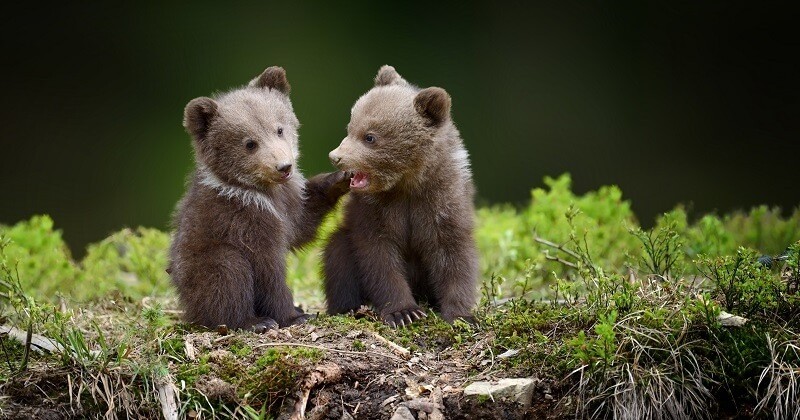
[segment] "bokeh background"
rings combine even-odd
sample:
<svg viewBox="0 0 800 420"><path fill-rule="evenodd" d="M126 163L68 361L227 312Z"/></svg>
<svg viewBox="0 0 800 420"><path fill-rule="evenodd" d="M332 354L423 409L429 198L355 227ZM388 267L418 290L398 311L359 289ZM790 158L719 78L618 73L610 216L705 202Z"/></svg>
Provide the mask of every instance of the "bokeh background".
<svg viewBox="0 0 800 420"><path fill-rule="evenodd" d="M44 7L4 5L2 26L2 111L0 115L0 223L12 223L38 212L51 214L77 256L87 244L125 226L147 225L166 229L192 163L190 140L181 127L183 107L190 99L243 84L271 64L286 67L301 128L302 166L307 174L331 170L326 154L343 138L351 104L369 87L380 64L393 64L406 79L421 86L443 86L452 95L454 116L472 156L480 203L525 202L544 176L571 172L578 193L606 184L619 184L645 226L677 203L688 203L695 214L737 209L763 203L790 209L800 203L798 136L800 132L800 33L795 8L777 3L704 2L558 2L552 5L422 1L418 2L282 2L238 3L200 2L120 5L67 2Z"/></svg>

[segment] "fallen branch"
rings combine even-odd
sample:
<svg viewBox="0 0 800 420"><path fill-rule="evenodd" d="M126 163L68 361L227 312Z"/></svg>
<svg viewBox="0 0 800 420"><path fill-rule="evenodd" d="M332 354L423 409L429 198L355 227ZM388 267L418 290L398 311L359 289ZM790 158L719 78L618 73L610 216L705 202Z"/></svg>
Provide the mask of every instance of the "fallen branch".
<svg viewBox="0 0 800 420"><path fill-rule="evenodd" d="M331 363L317 366L314 370L307 375L302 382L301 389L297 392L298 400L295 405L293 415L289 418L292 420L300 420L305 418L305 409L312 389L323 384L338 382L342 376L341 368L338 365Z"/></svg>
<svg viewBox="0 0 800 420"><path fill-rule="evenodd" d="M7 334L25 346L29 343L32 349L40 353L49 352L62 352L63 348L58 343L51 339L37 334L32 333L32 331L24 331L12 326L5 325L0 328L0 334Z"/></svg>
<svg viewBox="0 0 800 420"><path fill-rule="evenodd" d="M410 350L395 343L389 340L375 332L372 332L372 336L377 340L384 344L388 347L394 352L407 360L411 354Z"/></svg>
<svg viewBox="0 0 800 420"><path fill-rule="evenodd" d="M164 378L156 381L156 385L157 393L164 417L167 420L178 420L178 404L176 401L177 390L173 383L168 378Z"/></svg>

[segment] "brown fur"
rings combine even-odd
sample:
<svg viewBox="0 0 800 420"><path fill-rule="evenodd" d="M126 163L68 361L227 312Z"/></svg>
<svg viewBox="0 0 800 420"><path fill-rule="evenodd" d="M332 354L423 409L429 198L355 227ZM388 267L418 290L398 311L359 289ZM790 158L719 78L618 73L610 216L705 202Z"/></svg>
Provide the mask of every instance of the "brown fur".
<svg viewBox="0 0 800 420"><path fill-rule="evenodd" d="M170 251L170 274L189 322L210 327L225 324L229 327L262 330L304 321L306 316L294 306L291 292L285 281L285 258L289 249L301 246L312 239L321 220L347 190L347 177L342 173L321 174L306 181L295 167L299 153L297 132L299 125L288 96L289 86L283 68L270 67L247 86L212 98L204 97L191 100L185 110L184 125L192 138L197 167L189 182L188 191L178 205L174 220L175 235Z"/></svg>
<svg viewBox="0 0 800 420"><path fill-rule="evenodd" d="M450 96L441 88L420 89L408 84L391 66L383 66L375 79L375 86L357 101L352 110L347 136L329 157L341 170L368 173L369 184L362 188L351 187L351 196L345 207L344 221L326 245L324 267L328 312L332 314L343 313L357 308L362 304L371 303L390 326L405 325L424 315L417 303L417 299L427 301L440 310L443 319L469 318L476 301L478 256L473 236L474 214L473 200L474 190L467 155L458 131L450 118ZM368 144L368 134L374 141Z"/></svg>

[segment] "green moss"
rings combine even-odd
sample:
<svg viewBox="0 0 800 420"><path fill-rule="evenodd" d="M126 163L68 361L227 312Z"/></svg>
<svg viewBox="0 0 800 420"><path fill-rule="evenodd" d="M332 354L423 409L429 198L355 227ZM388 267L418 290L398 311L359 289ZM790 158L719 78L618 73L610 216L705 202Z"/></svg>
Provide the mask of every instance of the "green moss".
<svg viewBox="0 0 800 420"><path fill-rule="evenodd" d="M190 386L194 384L198 377L205 375L211 372L211 367L209 364L209 355L202 355L194 362L188 362L182 363L177 366L176 379L179 381L183 381Z"/></svg>
<svg viewBox="0 0 800 420"><path fill-rule="evenodd" d="M0 381L6 381L21 368L21 362L24 356L24 346L17 341L6 337L0 337Z"/></svg>
<svg viewBox="0 0 800 420"><path fill-rule="evenodd" d="M250 355L253 351L253 349L243 341L239 339L233 339L228 346L228 350L234 355L238 357L245 357Z"/></svg>
<svg viewBox="0 0 800 420"><path fill-rule="evenodd" d="M354 339L351 345L352 349L355 351L365 351L366 349L366 345L361 340L355 339Z"/></svg>

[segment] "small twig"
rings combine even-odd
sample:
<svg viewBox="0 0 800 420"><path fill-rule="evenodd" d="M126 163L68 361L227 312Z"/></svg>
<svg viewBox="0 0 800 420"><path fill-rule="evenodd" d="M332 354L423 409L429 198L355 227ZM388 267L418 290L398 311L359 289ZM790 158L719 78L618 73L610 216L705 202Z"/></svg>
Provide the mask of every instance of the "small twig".
<svg viewBox="0 0 800 420"><path fill-rule="evenodd" d="M372 332L372 336L377 340L389 347L392 351L404 358L407 359L409 358L411 354L410 350L395 343L389 340L375 332Z"/></svg>
<svg viewBox="0 0 800 420"><path fill-rule="evenodd" d="M534 235L534 240L539 243L559 250L577 259L581 259L581 257L576 253L564 247L564 245L560 245L542 238Z"/></svg>
<svg viewBox="0 0 800 420"><path fill-rule="evenodd" d="M362 355L368 355L379 356L391 359L401 363L405 361L393 355L367 351L359 352L342 350L320 346L291 342L274 342L272 343L264 343L253 346L253 348L266 347L278 347L282 346L293 347L302 347L334 352L338 353L357 356Z"/></svg>
<svg viewBox="0 0 800 420"><path fill-rule="evenodd" d="M545 258L548 260L557 262L569 267L576 269L579 267L575 264L571 262L562 259L558 257L552 256L545 254Z"/></svg>

